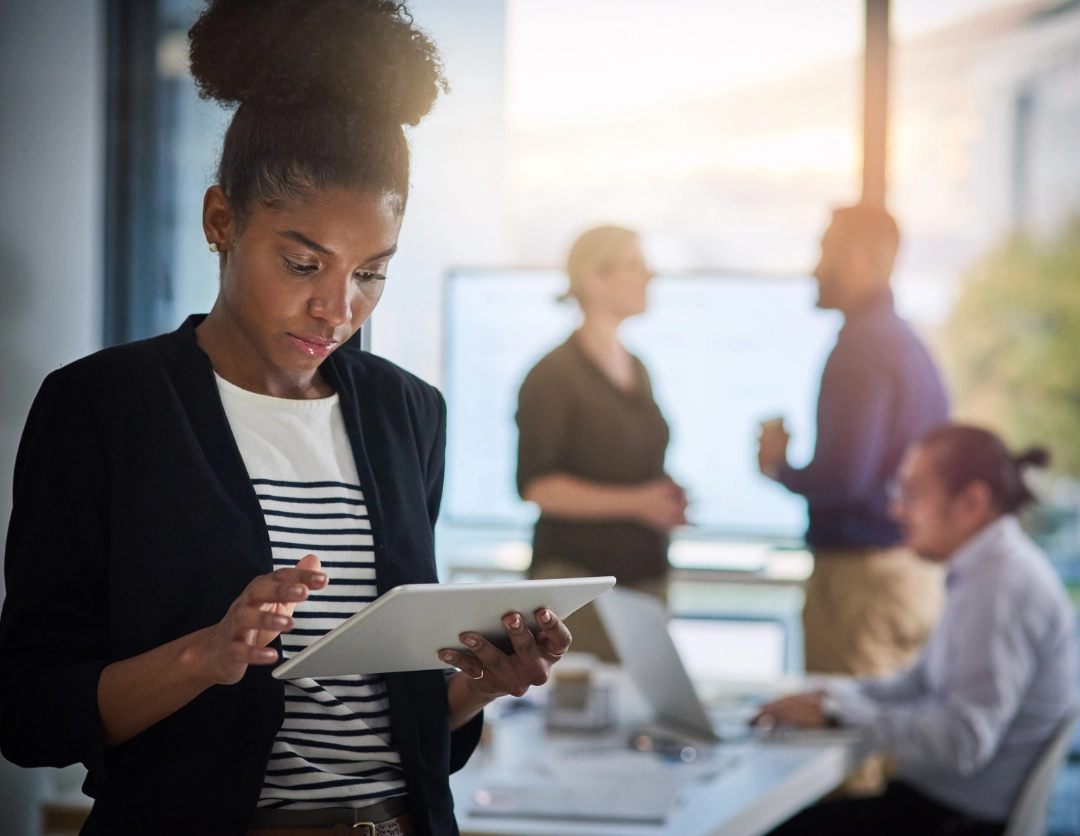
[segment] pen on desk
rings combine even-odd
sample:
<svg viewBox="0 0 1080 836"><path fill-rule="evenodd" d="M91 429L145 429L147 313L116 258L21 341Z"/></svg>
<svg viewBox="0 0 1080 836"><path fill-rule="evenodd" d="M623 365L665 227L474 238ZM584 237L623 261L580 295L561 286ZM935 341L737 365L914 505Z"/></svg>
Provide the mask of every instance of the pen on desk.
<svg viewBox="0 0 1080 836"><path fill-rule="evenodd" d="M651 734L640 732L632 735L629 742L630 747L638 751L654 753L662 757L677 759L689 764L698 758L698 749L672 736Z"/></svg>

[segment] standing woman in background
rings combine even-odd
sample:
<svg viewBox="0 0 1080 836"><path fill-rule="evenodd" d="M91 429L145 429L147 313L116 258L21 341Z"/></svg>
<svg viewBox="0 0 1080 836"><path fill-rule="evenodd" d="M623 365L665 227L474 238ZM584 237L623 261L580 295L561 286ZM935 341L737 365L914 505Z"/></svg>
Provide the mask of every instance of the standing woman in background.
<svg viewBox="0 0 1080 836"><path fill-rule="evenodd" d="M441 660L461 669L279 682L269 666L301 649L395 585L436 581L433 533L444 479L445 405L436 389L359 347L355 337L381 296L408 195L408 146L402 126L420 121L444 84L434 46L399 4L382 0L214 0L190 31L192 72L203 96L238 106L225 136L217 182L204 195L203 224L210 250L219 254L220 290L210 315L190 317L175 333L99 352L49 375L35 400L19 450L6 555L7 596L0 621L0 746L6 759L26 767L86 764L86 792L96 800L83 834L328 834L348 831L367 836L456 834L448 774L465 763L479 738L482 708L495 697L545 681L551 664L569 647L569 633L549 610L535 614L543 628L535 639L517 613L503 618L515 651L506 655L477 635L461 636L471 653L443 651Z"/></svg>
<svg viewBox="0 0 1080 836"><path fill-rule="evenodd" d="M568 340L541 359L527 376L520 389L517 422L519 430L517 484L521 497L540 506L540 517L535 528L530 578L613 575L622 583L666 599L669 532L686 521L687 495L663 470L670 430L653 398L650 378L643 364L622 345L617 333L624 320L645 312L651 277L636 232L606 225L581 234L566 259L569 288L565 298L574 298L583 312L583 322ZM567 619L575 638L575 648L609 659L616 657L592 606Z"/></svg>

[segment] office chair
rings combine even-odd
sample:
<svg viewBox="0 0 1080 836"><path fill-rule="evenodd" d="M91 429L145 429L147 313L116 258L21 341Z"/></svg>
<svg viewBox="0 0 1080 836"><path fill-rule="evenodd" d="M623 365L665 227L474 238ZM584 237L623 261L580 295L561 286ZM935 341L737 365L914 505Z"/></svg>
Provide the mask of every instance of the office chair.
<svg viewBox="0 0 1080 836"><path fill-rule="evenodd" d="M1009 818L1004 836L1045 836L1050 803L1057 776L1070 750L1078 712L1075 708L1062 722L1055 734L1048 744L1027 780Z"/></svg>

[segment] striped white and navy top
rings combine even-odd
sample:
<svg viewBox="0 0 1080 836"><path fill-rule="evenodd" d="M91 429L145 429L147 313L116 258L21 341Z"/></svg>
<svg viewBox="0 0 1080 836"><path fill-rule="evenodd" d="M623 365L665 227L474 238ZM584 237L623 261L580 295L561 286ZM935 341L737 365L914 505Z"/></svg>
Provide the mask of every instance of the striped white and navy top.
<svg viewBox="0 0 1080 836"><path fill-rule="evenodd" d="M280 399L249 392L217 377L224 409L261 505L270 540L275 569L292 565L309 552L319 557L330 584L296 606L293 631L282 635L284 657L295 654L376 598L375 569L369 518L337 397L307 400ZM386 686L381 676L358 676L285 682L285 720L275 739L258 806L298 809L365 806L406 792L400 758L392 742Z"/></svg>

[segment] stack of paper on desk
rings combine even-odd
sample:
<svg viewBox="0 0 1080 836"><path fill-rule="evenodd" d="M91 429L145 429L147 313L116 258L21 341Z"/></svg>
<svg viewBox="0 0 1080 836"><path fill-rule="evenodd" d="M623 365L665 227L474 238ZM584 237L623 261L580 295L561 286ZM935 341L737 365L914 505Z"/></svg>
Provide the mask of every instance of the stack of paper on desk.
<svg viewBox="0 0 1080 836"><path fill-rule="evenodd" d="M585 821L627 822L661 824L678 807L680 792L690 786L712 780L741 760L743 749L714 749L691 763L673 762L650 754L632 751L621 744L609 743L583 744L579 742L558 748L504 782L487 786L474 795L468 813L472 816L522 817Z"/></svg>
<svg viewBox="0 0 1080 836"><path fill-rule="evenodd" d="M552 784L539 786L494 786L476 793L468 814L476 816L543 818L567 820L646 823L663 823L676 804L679 790L671 786L657 786L640 782L628 785L603 782L599 785Z"/></svg>

